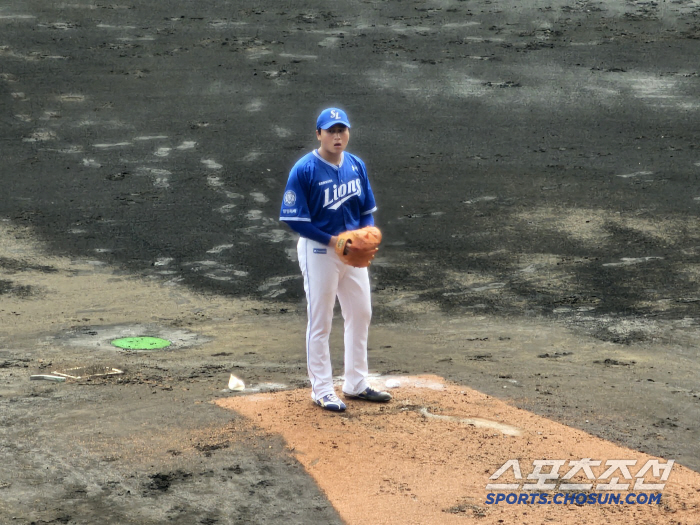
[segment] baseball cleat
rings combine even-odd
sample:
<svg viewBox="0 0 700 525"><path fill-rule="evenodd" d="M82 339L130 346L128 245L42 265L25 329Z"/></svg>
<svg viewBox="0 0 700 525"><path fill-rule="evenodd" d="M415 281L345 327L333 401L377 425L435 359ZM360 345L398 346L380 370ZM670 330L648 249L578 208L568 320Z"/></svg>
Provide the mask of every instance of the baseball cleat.
<svg viewBox="0 0 700 525"><path fill-rule="evenodd" d="M327 410L337 412L341 412L346 410L346 405L334 394L328 394L314 401L316 404Z"/></svg>
<svg viewBox="0 0 700 525"><path fill-rule="evenodd" d="M392 397L389 393L381 391L377 391L371 388L372 387L367 387L366 389L358 394L354 395L348 394L344 394L347 398L364 400L374 402L386 402L391 401Z"/></svg>

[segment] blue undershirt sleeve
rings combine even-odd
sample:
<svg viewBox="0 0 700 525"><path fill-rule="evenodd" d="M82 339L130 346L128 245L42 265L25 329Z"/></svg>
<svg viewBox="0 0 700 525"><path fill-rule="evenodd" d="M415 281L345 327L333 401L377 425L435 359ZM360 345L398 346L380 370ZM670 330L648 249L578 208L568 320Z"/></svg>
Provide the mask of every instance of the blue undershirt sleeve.
<svg viewBox="0 0 700 525"><path fill-rule="evenodd" d="M310 222L304 221L284 221L292 230L298 233L302 236L318 242L324 245L329 245L332 236L322 231Z"/></svg>
<svg viewBox="0 0 700 525"><path fill-rule="evenodd" d="M324 245L329 245L332 236L322 231L311 223L304 221L284 221L291 229L302 236L318 242ZM374 222L372 214L369 214L361 216L359 227L374 226Z"/></svg>

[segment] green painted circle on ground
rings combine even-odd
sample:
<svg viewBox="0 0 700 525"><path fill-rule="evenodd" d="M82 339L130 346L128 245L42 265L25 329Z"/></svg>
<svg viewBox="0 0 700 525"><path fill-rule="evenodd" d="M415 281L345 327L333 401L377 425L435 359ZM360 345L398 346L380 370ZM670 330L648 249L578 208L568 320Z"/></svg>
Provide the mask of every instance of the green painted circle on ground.
<svg viewBox="0 0 700 525"><path fill-rule="evenodd" d="M122 349L137 350L151 350L165 348L171 345L171 342L165 339L153 337L129 337L112 340L111 344Z"/></svg>

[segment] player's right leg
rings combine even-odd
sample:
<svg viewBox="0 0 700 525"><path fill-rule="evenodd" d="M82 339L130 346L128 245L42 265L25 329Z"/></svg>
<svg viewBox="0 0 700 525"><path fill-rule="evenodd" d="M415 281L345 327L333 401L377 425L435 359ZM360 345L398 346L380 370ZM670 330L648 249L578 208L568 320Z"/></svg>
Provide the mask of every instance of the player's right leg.
<svg viewBox="0 0 700 525"><path fill-rule="evenodd" d="M342 265L332 249L317 242L301 237L298 243L298 258L304 281L304 288L307 300L307 312L308 318L306 339L307 361L307 368L312 387L312 398L316 401L325 396L334 393L329 344L329 339L337 290L339 273Z"/></svg>

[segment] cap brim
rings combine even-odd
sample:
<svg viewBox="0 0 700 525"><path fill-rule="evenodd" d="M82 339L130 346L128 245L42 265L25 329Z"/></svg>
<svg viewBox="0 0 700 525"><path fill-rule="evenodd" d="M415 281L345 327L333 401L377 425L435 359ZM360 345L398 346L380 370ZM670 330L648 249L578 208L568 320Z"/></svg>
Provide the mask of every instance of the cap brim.
<svg viewBox="0 0 700 525"><path fill-rule="evenodd" d="M326 130L330 128L335 125L339 124L344 125L349 128L351 127L349 123L350 122L348 122L344 120L336 120L321 126L320 129L324 129Z"/></svg>

